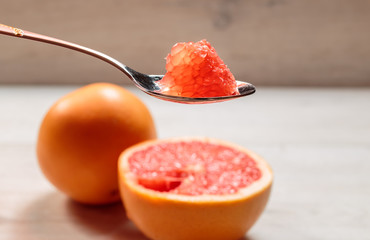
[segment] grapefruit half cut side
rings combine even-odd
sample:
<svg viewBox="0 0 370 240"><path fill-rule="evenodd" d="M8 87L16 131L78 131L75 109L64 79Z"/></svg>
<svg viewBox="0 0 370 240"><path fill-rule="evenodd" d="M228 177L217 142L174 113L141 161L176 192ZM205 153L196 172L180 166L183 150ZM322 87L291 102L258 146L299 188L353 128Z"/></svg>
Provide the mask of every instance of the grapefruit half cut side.
<svg viewBox="0 0 370 240"><path fill-rule="evenodd" d="M206 239L219 240L234 240L242 238L261 215L268 201L273 178L272 172L268 164L258 155L242 147L216 139L204 138L172 138L174 139L151 140L137 144L125 150L120 156L118 169L119 173L119 182L121 197L128 216L145 235L154 240L202 240Z"/></svg>

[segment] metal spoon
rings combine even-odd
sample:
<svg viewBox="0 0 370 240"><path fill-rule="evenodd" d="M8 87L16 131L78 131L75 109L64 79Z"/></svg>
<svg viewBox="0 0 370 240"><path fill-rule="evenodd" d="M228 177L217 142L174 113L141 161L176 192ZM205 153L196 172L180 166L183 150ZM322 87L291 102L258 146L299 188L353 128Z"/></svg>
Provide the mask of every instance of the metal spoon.
<svg viewBox="0 0 370 240"><path fill-rule="evenodd" d="M237 85L239 94L219 97L199 98L193 98L170 95L161 93L161 88L156 82L162 79L163 75L147 75L136 71L107 55L92 49L72 43L66 41L43 35L31 32L1 24L0 25L0 34L23 38L47 43L71 49L87 54L100 59L112 65L120 70L128 76L133 81L136 86L144 92L150 95L158 98L164 100L181 103L195 104L210 103L224 101L246 96L252 94L256 91L253 85L245 82L237 81Z"/></svg>

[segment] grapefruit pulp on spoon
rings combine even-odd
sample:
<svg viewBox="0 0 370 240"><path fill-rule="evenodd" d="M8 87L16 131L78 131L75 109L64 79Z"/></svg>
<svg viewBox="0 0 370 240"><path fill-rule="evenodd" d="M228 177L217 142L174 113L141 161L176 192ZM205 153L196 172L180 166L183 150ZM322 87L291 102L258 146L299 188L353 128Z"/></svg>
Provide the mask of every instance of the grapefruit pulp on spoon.
<svg viewBox="0 0 370 240"><path fill-rule="evenodd" d="M218 55L215 50L208 41L204 40L196 42L181 42L174 45L166 58L166 68L167 72L159 83L163 88L162 92L166 94L185 97L199 98L216 97L234 95L238 94L237 85L235 78L229 69Z"/></svg>
<svg viewBox="0 0 370 240"><path fill-rule="evenodd" d="M268 200L272 183L273 176L269 166L262 158L248 150L233 144L214 139L204 138L178 138L174 139L146 141L135 145L125 150L120 156L118 169L121 196L128 216L145 235L154 240L202 240L206 239L219 240L240 239L250 229L263 211Z"/></svg>

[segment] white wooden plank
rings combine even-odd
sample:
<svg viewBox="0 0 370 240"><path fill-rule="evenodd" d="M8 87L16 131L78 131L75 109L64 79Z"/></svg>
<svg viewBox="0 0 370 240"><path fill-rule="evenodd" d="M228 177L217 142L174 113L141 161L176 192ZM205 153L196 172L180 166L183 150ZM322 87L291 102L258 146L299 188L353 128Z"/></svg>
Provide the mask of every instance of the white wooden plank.
<svg viewBox="0 0 370 240"><path fill-rule="evenodd" d="M234 142L249 148L261 155L271 164L275 174L275 180L270 201L264 214L244 240L283 239L324 240L351 239L370 240L370 175L370 111L367 110L370 102L370 89L319 89L281 88L259 88L256 94L247 98L225 103L199 106L183 105L159 101L129 86L129 90L136 94L147 104L153 115L160 138L188 135L201 135L215 137ZM39 239L129 239L142 240L146 239L125 216L124 211L120 204L101 208L93 208L80 205L71 201L49 184L38 167L35 150L38 127L44 114L53 102L78 86L0 86L0 239Z"/></svg>

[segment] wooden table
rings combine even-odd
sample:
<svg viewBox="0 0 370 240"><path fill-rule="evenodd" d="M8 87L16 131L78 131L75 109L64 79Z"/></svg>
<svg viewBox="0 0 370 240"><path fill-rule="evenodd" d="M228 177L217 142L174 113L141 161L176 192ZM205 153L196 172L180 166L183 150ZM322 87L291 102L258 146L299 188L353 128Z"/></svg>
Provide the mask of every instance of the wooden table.
<svg viewBox="0 0 370 240"><path fill-rule="evenodd" d="M247 147L263 156L271 165L275 173L275 181L272 194L266 210L256 224L243 240L299 239L306 240L370 239L370 89L267 88L260 87L255 95L234 101L208 105L181 105L157 100L138 91L130 86L129 89L139 96L147 105L153 114L160 138L189 135L214 137L233 142ZM87 239L142 240L146 239L125 216L125 212L120 204L96 208L84 206L71 201L49 184L40 171L36 161L35 146L38 128L43 116L54 101L79 86L0 86L0 240L34 240L67 239L82 240Z"/></svg>

